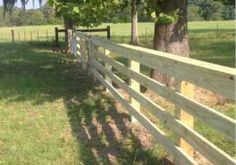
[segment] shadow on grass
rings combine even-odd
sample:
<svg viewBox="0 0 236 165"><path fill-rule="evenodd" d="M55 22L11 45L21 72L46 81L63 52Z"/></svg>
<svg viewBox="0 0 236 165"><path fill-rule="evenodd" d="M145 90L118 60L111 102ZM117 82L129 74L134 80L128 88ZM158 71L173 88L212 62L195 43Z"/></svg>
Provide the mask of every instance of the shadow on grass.
<svg viewBox="0 0 236 165"><path fill-rule="evenodd" d="M66 107L69 120L74 138L78 141L79 160L86 164L163 164L165 155L156 151L160 151L159 146L146 149L141 140L133 131L129 123L129 115L124 111L116 108L115 102L96 84L88 77L86 71L82 70L80 65L73 59L67 55L56 53L46 50L33 48L27 44L0 43L0 99L9 104L17 102L22 102L27 101L33 104L42 104L46 102L53 102L62 98Z"/></svg>

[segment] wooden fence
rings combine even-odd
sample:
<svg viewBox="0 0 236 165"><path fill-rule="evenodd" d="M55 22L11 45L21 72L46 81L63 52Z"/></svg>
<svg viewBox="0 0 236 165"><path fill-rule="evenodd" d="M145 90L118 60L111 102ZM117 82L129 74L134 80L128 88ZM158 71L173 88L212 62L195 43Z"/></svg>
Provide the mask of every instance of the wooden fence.
<svg viewBox="0 0 236 165"><path fill-rule="evenodd" d="M92 29L76 29L72 31L83 32L90 32L88 33L95 32L106 32L107 36L107 40L108 38L110 41L111 37L111 31L110 26L105 27L107 28ZM72 30L66 29L58 29L56 26L55 31L55 43L56 47L59 47L59 33L61 33L61 32L65 34L65 38L69 35L71 34L67 32ZM69 37L70 39L70 36Z"/></svg>
<svg viewBox="0 0 236 165"><path fill-rule="evenodd" d="M35 29L29 30L11 29L12 30L0 32L0 41L16 43L17 42L29 42L33 43L42 42L46 42L48 43L53 41L55 37L54 36L53 30L33 30Z"/></svg>
<svg viewBox="0 0 236 165"><path fill-rule="evenodd" d="M216 165L231 165L235 164L235 160L230 156L196 131L193 125L194 118L203 121L229 138L235 141L235 120L234 120L215 110L194 100L191 93L192 88L192 84L205 88L235 101L235 85L236 71L235 69L196 60L178 56L154 50L123 44L117 44L102 38L86 35L80 32L74 32L70 31L71 35L70 41L70 51L79 58L83 65L83 69L88 69L88 73L96 79L100 81L127 110L141 124L152 134L159 144L163 146L169 154L173 156L175 164L183 165L186 164L197 164L193 157L193 151L196 150L211 162ZM140 72L140 64L147 66L154 69L158 67L162 71L182 81L179 90L174 90L169 88L155 80L145 75ZM172 116L168 111L146 96L140 90L140 84L146 87L160 96L176 105L177 116ZM140 110L140 105L144 107L151 112L153 116L157 118L178 137L175 142L146 116ZM129 67L111 58L110 53L129 59ZM121 93L112 85L112 81L129 94L131 101L127 101ZM114 70L126 75L131 80L129 85L119 77Z"/></svg>

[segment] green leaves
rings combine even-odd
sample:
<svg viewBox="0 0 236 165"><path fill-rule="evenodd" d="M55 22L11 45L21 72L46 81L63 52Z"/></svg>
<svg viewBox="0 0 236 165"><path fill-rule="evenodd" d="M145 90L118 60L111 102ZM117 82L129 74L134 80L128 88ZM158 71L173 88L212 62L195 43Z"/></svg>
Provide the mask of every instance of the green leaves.
<svg viewBox="0 0 236 165"><path fill-rule="evenodd" d="M75 6L77 7L73 7L73 13L79 14L78 13L80 12L79 7Z"/></svg>
<svg viewBox="0 0 236 165"><path fill-rule="evenodd" d="M70 17L76 25L81 26L92 27L100 25L103 21L109 18L111 12L122 4L123 0L111 0L107 1L101 0L69 0L71 1L63 0L49 0L51 5L55 7L56 11L62 16Z"/></svg>
<svg viewBox="0 0 236 165"><path fill-rule="evenodd" d="M163 13L163 12L159 14L160 15L156 18L155 22L159 23L160 24L169 24L174 23L178 20L179 16L178 15L178 11L175 11L171 12L167 14L168 13Z"/></svg>

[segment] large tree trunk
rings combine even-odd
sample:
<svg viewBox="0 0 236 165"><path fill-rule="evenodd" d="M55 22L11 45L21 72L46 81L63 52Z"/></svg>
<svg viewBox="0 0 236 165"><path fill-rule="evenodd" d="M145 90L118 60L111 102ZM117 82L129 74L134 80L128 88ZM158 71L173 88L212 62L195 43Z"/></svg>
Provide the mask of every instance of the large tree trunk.
<svg viewBox="0 0 236 165"><path fill-rule="evenodd" d="M69 29L73 29L74 23L73 25L73 20L72 19L67 17L63 17L64 21L64 28L66 29L65 36L65 42L67 45L68 41L68 34L67 30Z"/></svg>
<svg viewBox="0 0 236 165"><path fill-rule="evenodd" d="M139 45L138 32L138 16L137 5L137 1L135 0L131 0L131 21L132 19L131 28L131 39L130 43L133 45Z"/></svg>
<svg viewBox="0 0 236 165"><path fill-rule="evenodd" d="M187 0L157 0L155 5L159 7L158 8L155 15L159 16L161 12L162 13L168 13L176 11L178 11L178 18L175 22L168 24L157 22L155 23L154 36L154 49L171 53L182 56L188 57L190 52L189 47L188 41L187 26ZM167 85L168 86L175 86L175 80L172 78L162 73L158 68L154 70L152 70L151 76L155 79Z"/></svg>

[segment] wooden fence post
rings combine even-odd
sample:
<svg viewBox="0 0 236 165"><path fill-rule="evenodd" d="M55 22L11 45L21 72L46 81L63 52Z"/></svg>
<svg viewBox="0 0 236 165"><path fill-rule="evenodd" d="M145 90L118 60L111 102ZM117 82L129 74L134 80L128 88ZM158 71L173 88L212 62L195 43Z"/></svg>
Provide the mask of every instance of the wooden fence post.
<svg viewBox="0 0 236 165"><path fill-rule="evenodd" d="M26 35L24 30L24 37L26 43Z"/></svg>
<svg viewBox="0 0 236 165"><path fill-rule="evenodd" d="M46 37L48 43L49 40L48 33L48 29L46 32Z"/></svg>
<svg viewBox="0 0 236 165"><path fill-rule="evenodd" d="M37 30L37 35L38 41L39 43L39 32Z"/></svg>
<svg viewBox="0 0 236 165"><path fill-rule="evenodd" d="M73 34L72 30L67 30L67 33L64 34L67 34L67 44L68 42L67 46L69 51L69 53L73 53ZM76 41L77 43L77 40Z"/></svg>
<svg viewBox="0 0 236 165"><path fill-rule="evenodd" d="M12 28L11 32L12 38L12 43L16 42L15 41L14 30Z"/></svg>
<svg viewBox="0 0 236 165"><path fill-rule="evenodd" d="M180 109L179 107L176 107L175 113L177 118L184 124L190 128L193 128L194 126L194 117L185 111ZM180 81L178 85L178 89L180 93L187 97L192 98L194 97L194 85L185 81ZM186 142L183 138L179 137L177 137L177 143L181 149L182 149L191 157L193 157L193 153L194 151L191 145Z"/></svg>
<svg viewBox="0 0 236 165"><path fill-rule="evenodd" d="M134 71L139 73L140 71L140 63L132 60L129 60L129 65L130 69ZM129 84L130 82L130 87L137 92L140 93L140 83L134 80L135 79L130 79L129 82L130 80ZM130 100L130 102L133 107L138 111L140 111L140 105L138 101L131 97L129 98ZM131 122L133 123L137 123L138 122L136 118L132 116L131 118Z"/></svg>
<svg viewBox="0 0 236 165"><path fill-rule="evenodd" d="M111 33L110 26L107 26L107 39L109 39L110 41L111 37Z"/></svg>
<svg viewBox="0 0 236 165"><path fill-rule="evenodd" d="M59 40L58 29L59 28L55 27L55 45L58 49L59 45Z"/></svg>
<svg viewBox="0 0 236 165"><path fill-rule="evenodd" d="M19 43L21 41L20 30L18 33Z"/></svg>
<svg viewBox="0 0 236 165"><path fill-rule="evenodd" d="M77 35L75 31L73 32L72 30L72 42L73 40L72 45L72 52L76 57L77 49L77 38L76 40L77 36Z"/></svg>
<svg viewBox="0 0 236 165"><path fill-rule="evenodd" d="M68 30L70 29L65 29L65 42L67 43L65 43L68 48ZM71 31L72 31L72 30L71 29Z"/></svg>
<svg viewBox="0 0 236 165"><path fill-rule="evenodd" d="M82 69L87 69L87 59L85 49L85 42L83 39L79 41L80 43L80 49L82 60Z"/></svg>
<svg viewBox="0 0 236 165"><path fill-rule="evenodd" d="M31 40L31 44L33 41L33 35L31 30L30 34Z"/></svg>
<svg viewBox="0 0 236 165"><path fill-rule="evenodd" d="M146 45L148 41L147 36L147 28L145 28L145 45Z"/></svg>
<svg viewBox="0 0 236 165"><path fill-rule="evenodd" d="M110 71L112 71L112 66L106 62L105 63L105 68ZM110 76L105 75L105 80L111 84L112 86L112 80L108 77ZM108 56L110 55L110 51L104 48L104 53L107 57ZM106 88L106 92L109 92L108 88Z"/></svg>
<svg viewBox="0 0 236 165"><path fill-rule="evenodd" d="M82 63L82 69L86 69L87 67L85 57L86 55L83 54L86 52L83 52L83 43L81 42L83 42L81 38L77 35L76 38L75 42L76 40L76 51Z"/></svg>
<svg viewBox="0 0 236 165"><path fill-rule="evenodd" d="M88 58L88 74L90 77L93 73L93 71L92 68L93 70L92 66L93 68L92 63L92 49L90 41L90 40L89 36L86 41L87 52Z"/></svg>

